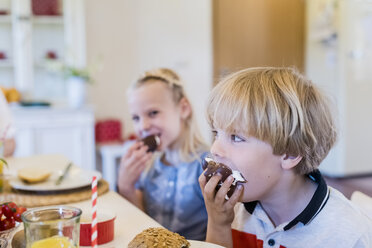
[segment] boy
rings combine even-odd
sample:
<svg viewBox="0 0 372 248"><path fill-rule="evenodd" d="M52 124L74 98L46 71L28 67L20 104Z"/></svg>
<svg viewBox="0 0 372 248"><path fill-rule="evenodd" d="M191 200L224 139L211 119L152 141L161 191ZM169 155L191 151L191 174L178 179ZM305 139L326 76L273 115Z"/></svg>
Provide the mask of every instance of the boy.
<svg viewBox="0 0 372 248"><path fill-rule="evenodd" d="M228 76L214 88L209 99L207 113L215 138L211 151L215 160L241 172L247 182L239 186L229 200L225 200L225 196L233 180L231 176L225 181L220 189L216 192L216 185L222 176L217 174L207 182L203 173L199 178L205 201L208 215L207 241L230 247L372 247L372 223L338 191L328 186L317 169L336 141L336 132L333 119L325 97L313 84L292 68L252 68L243 70Z"/></svg>

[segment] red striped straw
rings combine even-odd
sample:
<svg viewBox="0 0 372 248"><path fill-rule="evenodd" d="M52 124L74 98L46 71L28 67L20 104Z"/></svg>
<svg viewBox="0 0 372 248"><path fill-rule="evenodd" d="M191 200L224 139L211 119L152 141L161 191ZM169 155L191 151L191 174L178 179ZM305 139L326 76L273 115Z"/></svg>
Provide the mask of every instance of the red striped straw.
<svg viewBox="0 0 372 248"><path fill-rule="evenodd" d="M97 248L98 244L98 238L97 240L98 235L97 230L97 190L97 177L95 176L93 176L92 185L92 215L91 234L91 247L96 248Z"/></svg>

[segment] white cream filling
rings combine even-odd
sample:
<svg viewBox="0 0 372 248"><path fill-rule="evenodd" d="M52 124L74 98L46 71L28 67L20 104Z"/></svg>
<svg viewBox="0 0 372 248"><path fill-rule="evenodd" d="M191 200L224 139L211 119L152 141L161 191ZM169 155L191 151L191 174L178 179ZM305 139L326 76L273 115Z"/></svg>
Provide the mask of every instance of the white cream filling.
<svg viewBox="0 0 372 248"><path fill-rule="evenodd" d="M161 144L160 143L160 137L157 135L155 135L155 140L157 145Z"/></svg>
<svg viewBox="0 0 372 248"><path fill-rule="evenodd" d="M207 163L212 162L213 162L213 159L209 157L206 157L204 158Z"/></svg>
<svg viewBox="0 0 372 248"><path fill-rule="evenodd" d="M235 184L235 181L241 182L245 182L246 181L243 177L240 172L236 170L232 170L232 175L234 178L235 179L234 182Z"/></svg>

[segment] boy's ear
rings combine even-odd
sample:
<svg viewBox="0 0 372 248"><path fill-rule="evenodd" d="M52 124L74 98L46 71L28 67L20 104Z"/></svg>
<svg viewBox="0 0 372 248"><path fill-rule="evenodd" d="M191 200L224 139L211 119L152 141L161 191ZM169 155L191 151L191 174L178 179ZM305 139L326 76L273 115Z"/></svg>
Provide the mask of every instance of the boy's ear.
<svg viewBox="0 0 372 248"><path fill-rule="evenodd" d="M186 119L190 116L191 112L191 106L188 100L184 97L180 100L179 104L181 113L181 117L182 119Z"/></svg>
<svg viewBox="0 0 372 248"><path fill-rule="evenodd" d="M285 154L281 156L281 162L282 168L288 170L293 168L302 160L302 156L292 156Z"/></svg>

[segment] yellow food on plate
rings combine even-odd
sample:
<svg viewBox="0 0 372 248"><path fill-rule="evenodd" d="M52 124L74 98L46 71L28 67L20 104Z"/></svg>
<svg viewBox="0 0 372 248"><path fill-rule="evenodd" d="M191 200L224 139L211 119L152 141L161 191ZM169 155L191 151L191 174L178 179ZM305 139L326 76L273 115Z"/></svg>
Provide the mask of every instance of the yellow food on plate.
<svg viewBox="0 0 372 248"><path fill-rule="evenodd" d="M19 169L18 172L18 177L24 181L24 182L32 184L33 183L37 183L42 182L48 179L52 172L44 168L24 167L26 168Z"/></svg>
<svg viewBox="0 0 372 248"><path fill-rule="evenodd" d="M48 238L37 241L32 244L31 248L62 248L60 247L67 248L75 248L75 247L70 241L67 237L58 236L54 236L49 238Z"/></svg>

